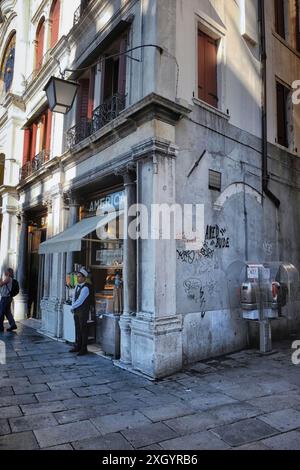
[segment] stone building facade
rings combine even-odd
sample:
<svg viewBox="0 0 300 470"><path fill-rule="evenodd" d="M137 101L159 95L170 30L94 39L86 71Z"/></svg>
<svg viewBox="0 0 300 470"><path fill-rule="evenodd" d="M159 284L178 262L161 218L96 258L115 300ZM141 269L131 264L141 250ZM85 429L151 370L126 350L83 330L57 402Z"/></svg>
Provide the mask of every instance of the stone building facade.
<svg viewBox="0 0 300 470"><path fill-rule="evenodd" d="M229 286L230 268L235 262L288 261L300 269L298 198L299 194L300 108L292 103L292 83L300 77L299 32L299 5L293 0L274 1L240 0L2 0L0 31L0 134L2 218L0 258L2 269L9 264L16 269L22 292L15 300L16 319L31 315L42 320L42 332L56 338L64 338L65 274L71 271L77 255L58 249L40 254L40 246L83 220L88 207L96 201L120 192L127 197L128 204L139 203L149 208L154 204L204 204L206 239L202 250L189 250L183 240L123 240L123 275L124 311L120 318L120 366L157 378L181 369L185 364L245 348L254 329L242 319L237 301L233 301ZM44 87L51 76L62 75L80 84L75 104L67 115L52 113L48 108ZM300 327L296 302L288 315L273 323L273 333L284 334ZM132 221L124 214L124 228Z"/></svg>

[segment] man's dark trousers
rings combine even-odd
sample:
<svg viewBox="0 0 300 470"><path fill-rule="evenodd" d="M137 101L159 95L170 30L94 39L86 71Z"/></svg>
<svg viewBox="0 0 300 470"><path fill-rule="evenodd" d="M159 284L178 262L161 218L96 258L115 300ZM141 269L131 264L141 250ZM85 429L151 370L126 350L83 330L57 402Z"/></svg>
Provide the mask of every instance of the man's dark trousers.
<svg viewBox="0 0 300 470"><path fill-rule="evenodd" d="M80 308L75 310L74 317L75 326L76 348L78 351L85 352L87 351L88 335L88 325L89 311L85 309L80 309Z"/></svg>
<svg viewBox="0 0 300 470"><path fill-rule="evenodd" d="M11 307L12 299L9 295L9 297L2 297L0 301L0 331L2 330L3 332L3 328L4 316L5 316L9 322L10 326L11 327L16 325L13 316L11 312Z"/></svg>

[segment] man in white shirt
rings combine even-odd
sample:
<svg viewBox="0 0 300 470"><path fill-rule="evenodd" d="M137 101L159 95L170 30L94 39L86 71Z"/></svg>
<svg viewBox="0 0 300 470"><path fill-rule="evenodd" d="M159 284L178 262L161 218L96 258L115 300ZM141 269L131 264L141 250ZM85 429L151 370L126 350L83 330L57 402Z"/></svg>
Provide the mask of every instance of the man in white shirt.
<svg viewBox="0 0 300 470"><path fill-rule="evenodd" d="M82 267L78 273L77 272L78 283L75 289L73 298L72 303L71 311L74 315L75 328L76 342L74 346L69 352L77 352L79 357L88 353L87 347L88 335L88 323L91 300L90 290L89 285L85 282L88 276L88 272Z"/></svg>

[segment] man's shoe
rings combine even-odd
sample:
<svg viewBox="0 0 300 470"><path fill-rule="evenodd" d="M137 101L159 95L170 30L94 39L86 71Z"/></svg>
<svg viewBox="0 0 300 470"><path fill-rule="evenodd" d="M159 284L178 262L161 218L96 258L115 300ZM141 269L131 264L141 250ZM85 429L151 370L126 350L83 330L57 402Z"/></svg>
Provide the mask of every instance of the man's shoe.
<svg viewBox="0 0 300 470"><path fill-rule="evenodd" d="M80 350L77 355L78 356L82 356L88 354L88 351L86 350Z"/></svg>
<svg viewBox="0 0 300 470"><path fill-rule="evenodd" d="M71 353L78 353L79 351L79 349L75 347L74 347L68 351Z"/></svg>
<svg viewBox="0 0 300 470"><path fill-rule="evenodd" d="M13 332L11 331L17 330L17 325L14 325L8 328L7 329L8 332Z"/></svg>

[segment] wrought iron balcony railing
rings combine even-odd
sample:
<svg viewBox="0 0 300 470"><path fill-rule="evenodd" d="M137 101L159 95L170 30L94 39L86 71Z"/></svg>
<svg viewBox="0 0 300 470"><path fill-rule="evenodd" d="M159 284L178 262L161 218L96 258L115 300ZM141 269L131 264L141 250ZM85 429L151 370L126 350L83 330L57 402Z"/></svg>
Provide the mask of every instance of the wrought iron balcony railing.
<svg viewBox="0 0 300 470"><path fill-rule="evenodd" d="M83 118L74 126L67 131L66 135L66 139L68 147L71 148L89 136L97 131L117 117L121 111L125 109L126 99L126 95L115 94L108 99L104 101L101 105L94 110L93 115L91 119Z"/></svg>
<svg viewBox="0 0 300 470"><path fill-rule="evenodd" d="M44 163L46 163L49 159L49 152L44 150L43 150L30 161L27 162L20 170L20 179L21 181L30 176L40 169Z"/></svg>
<svg viewBox="0 0 300 470"><path fill-rule="evenodd" d="M88 137L91 133L92 127L92 119L82 118L81 118L78 123L67 131L66 136L67 144L69 148L73 147L81 141Z"/></svg>
<svg viewBox="0 0 300 470"><path fill-rule="evenodd" d="M93 122L92 124L93 128L93 132L95 132L114 119L119 115L121 111L125 109L126 99L126 95L121 95L117 93L108 99L104 101L101 105L94 110L93 115Z"/></svg>
<svg viewBox="0 0 300 470"><path fill-rule="evenodd" d="M81 18L84 14L90 2L90 0L82 0L80 5L76 10L74 14L73 22L73 26L75 26L79 22Z"/></svg>

